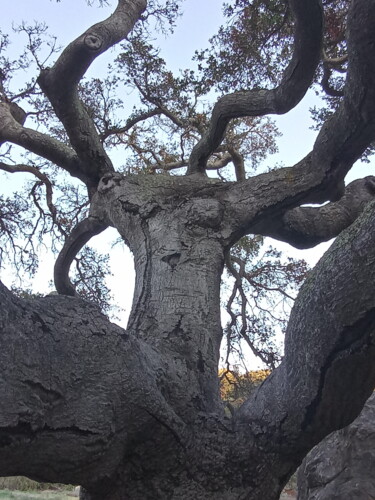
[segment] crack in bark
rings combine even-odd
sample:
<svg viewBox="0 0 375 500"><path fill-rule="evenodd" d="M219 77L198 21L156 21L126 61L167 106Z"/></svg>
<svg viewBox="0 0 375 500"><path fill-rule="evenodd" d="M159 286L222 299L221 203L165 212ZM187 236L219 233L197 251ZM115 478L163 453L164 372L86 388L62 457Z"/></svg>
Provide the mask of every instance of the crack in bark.
<svg viewBox="0 0 375 500"><path fill-rule="evenodd" d="M0 448L5 447L12 446L13 443L21 438L29 439L33 440L40 435L51 432L54 433L72 434L83 437L94 436L99 434L86 429L82 429L75 425L64 427L52 427L46 424L43 425L43 427L35 428L31 423L19 421L15 426L9 427L0 427Z"/></svg>
<svg viewBox="0 0 375 500"><path fill-rule="evenodd" d="M32 389L34 393L36 393L41 400L41 401L45 402L49 404L55 404L59 401L64 398L63 394L58 391L57 390L45 387L41 382L28 379L21 381L26 385Z"/></svg>
<svg viewBox="0 0 375 500"><path fill-rule="evenodd" d="M301 428L304 432L312 422L321 403L325 386L326 376L332 366L340 357L344 357L359 352L363 349L365 343L370 344L374 342L371 338L374 333L375 323L375 307L367 312L366 316L360 319L354 324L349 326L343 330L334 348L327 358L325 364L321 367L318 387L316 396L310 403L306 409L304 419L301 424ZM358 339L357 332L363 332Z"/></svg>

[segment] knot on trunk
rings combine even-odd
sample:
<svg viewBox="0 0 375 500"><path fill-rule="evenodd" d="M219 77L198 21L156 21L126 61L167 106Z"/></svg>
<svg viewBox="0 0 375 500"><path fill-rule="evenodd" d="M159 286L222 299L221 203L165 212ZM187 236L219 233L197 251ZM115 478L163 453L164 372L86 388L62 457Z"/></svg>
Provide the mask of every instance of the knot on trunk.
<svg viewBox="0 0 375 500"><path fill-rule="evenodd" d="M163 257L162 258L161 260L166 263L174 270L175 268L178 264L180 260L181 254L176 252L176 253L171 254Z"/></svg>
<svg viewBox="0 0 375 500"><path fill-rule="evenodd" d="M87 48L93 51L99 51L103 44L103 41L101 37L92 33L88 33L84 38L84 43Z"/></svg>

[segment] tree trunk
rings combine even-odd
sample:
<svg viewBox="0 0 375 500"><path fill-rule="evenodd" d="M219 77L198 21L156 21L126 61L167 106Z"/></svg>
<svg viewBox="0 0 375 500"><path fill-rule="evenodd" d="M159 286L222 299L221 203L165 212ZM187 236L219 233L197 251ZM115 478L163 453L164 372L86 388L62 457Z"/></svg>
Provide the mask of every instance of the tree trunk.
<svg viewBox="0 0 375 500"><path fill-rule="evenodd" d="M55 296L29 300L16 299L5 287L0 286L0 399L3 405L0 417L0 469L3 475L23 474L41 480L83 485L82 498L93 500L125 500L152 499L190 500L278 499L281 490L308 450L336 427L348 424L359 412L375 381L374 357L375 305L372 283L375 278L375 216L371 205L357 222L342 235L303 287L290 319L283 363L231 418L225 416L219 397L217 371L221 334L219 285L226 250L238 236L241 218L228 186L200 177L183 178L164 176L124 177L116 174L103 177L92 203L92 216L117 228L133 252L136 269L135 294L127 332L111 323L92 305L74 297ZM336 272L345 261L345 271Z"/></svg>
<svg viewBox="0 0 375 500"><path fill-rule="evenodd" d="M124 457L115 477L94 486L89 485L81 497L94 500L155 499L228 499L240 498L246 493L246 498L265 498L262 491L267 484L267 499L278 498L282 486L269 472L257 473L260 457L258 452L245 474L237 470L239 461L253 453L239 441L234 431L232 422L225 417L219 394L217 370L222 332L220 321L220 280L223 267L226 240L223 236L223 210L220 202L202 194L202 179L198 181L200 195L193 195L198 184L174 178L145 177L140 180L132 178L111 178L99 188L99 194L92 204L92 214L117 228L133 252L136 272L135 293L127 331L132 336L139 338L159 352L163 363L155 374L158 386L171 411L167 419L156 418L153 425L134 441L130 451Z"/></svg>

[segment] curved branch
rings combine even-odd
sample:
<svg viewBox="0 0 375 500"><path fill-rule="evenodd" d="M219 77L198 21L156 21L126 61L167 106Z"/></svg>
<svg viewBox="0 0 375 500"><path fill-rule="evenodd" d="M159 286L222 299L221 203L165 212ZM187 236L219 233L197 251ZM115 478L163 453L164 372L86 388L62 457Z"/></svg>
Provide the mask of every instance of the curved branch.
<svg viewBox="0 0 375 500"><path fill-rule="evenodd" d="M190 157L190 166L187 174L191 174L204 171L209 157L222 141L227 125L232 118L248 116L259 116L267 114L283 114L295 107L305 94L312 82L315 71L320 59L322 42L322 8L319 0L289 0L296 20L294 40L294 52L291 60L285 71L280 85L272 90L258 90L242 91L226 95L218 100L213 110L209 130L194 148Z"/></svg>
<svg viewBox="0 0 375 500"><path fill-rule="evenodd" d="M223 168L229 164L233 160L232 155L228 152L226 152L216 158L212 158L208 164L207 162L207 166L206 169L209 170L219 170Z"/></svg>
<svg viewBox="0 0 375 500"><path fill-rule="evenodd" d="M151 351L133 336L111 322L91 303L70 297L54 296L25 300L15 297L0 281L0 363L2 371L0 390L1 407L0 441L1 445L0 470L3 475L16 475L20 473L47 481L77 484L92 484L114 473L137 435L149 432L157 434L161 422L178 433L182 427L176 428L177 417L164 400L154 375L164 369L164 362L155 350Z"/></svg>
<svg viewBox="0 0 375 500"><path fill-rule="evenodd" d="M339 234L357 219L369 202L374 200L375 196L375 177L369 176L366 178L354 181L346 187L344 195L338 202L330 203L321 207L301 207L293 209L287 212L282 218L275 220L273 224L269 221L262 227L260 226L256 227L256 233L265 236L269 236L278 240L286 242L297 248L304 249L313 247L320 243L327 241L335 237Z"/></svg>
<svg viewBox="0 0 375 500"><path fill-rule="evenodd" d="M4 142L10 142L26 149L31 152L44 158L67 171L73 176L81 180L87 184L88 179L86 175L82 172L80 160L72 148L48 135L23 126L14 116L8 104L9 103L0 103L0 145Z"/></svg>
<svg viewBox="0 0 375 500"><path fill-rule="evenodd" d="M330 58L327 54L325 50L323 49L322 54L323 52L323 63L324 63L330 66L335 67L335 69L340 70L343 64L345 64L348 60L348 54L346 54L342 56L334 58Z"/></svg>
<svg viewBox="0 0 375 500"><path fill-rule="evenodd" d="M88 241L94 236L105 230L108 226L94 217L90 216L89 217L78 223L67 238L61 251L56 261L54 269L54 281L57 292L62 295L75 296L76 292L74 287L70 281L69 276L69 272L71 264L77 254Z"/></svg>
<svg viewBox="0 0 375 500"><path fill-rule="evenodd" d="M78 86L79 82L95 58L126 37L132 29L146 7L146 0L119 0L117 8L109 18L93 26L74 41L64 50L52 68L43 70L38 79L38 83L50 101L56 114L63 124L73 147L82 162L82 167L89 180L90 187L96 188L100 178L106 173L113 171L113 164L104 149L94 123L78 95Z"/></svg>
<svg viewBox="0 0 375 500"><path fill-rule="evenodd" d="M375 295L372 290L375 277L375 206L372 202L356 222L340 235L309 276L302 288L292 311L286 335L284 360L252 397L239 409L238 420L239 426L254 434L260 447L264 444L271 454L269 446L272 441L275 454L289 472L298 465L302 457L327 434L350 423L360 412L366 400L372 392L375 382Z"/></svg>
<svg viewBox="0 0 375 500"><path fill-rule="evenodd" d="M52 184L47 176L41 172L38 168L28 165L10 165L0 162L0 169L9 173L14 173L18 172L25 173L31 173L36 177L45 185L46 191L46 202L49 209L51 213L53 221L56 222L56 217L57 211L52 199L53 191Z"/></svg>
<svg viewBox="0 0 375 500"><path fill-rule="evenodd" d="M236 214L236 227L232 226L232 234L235 239L249 233L256 234L258 226L263 229L268 222L272 228L276 216L306 203L321 203L339 200L345 191L344 178L356 160L360 157L375 138L375 59L369 51L375 46L375 0L353 0L348 18L348 43L349 57L347 77L343 99L338 109L323 125L314 145L313 151L293 167L279 169L250 178L243 182L229 185L225 196L232 212Z"/></svg>
<svg viewBox="0 0 375 500"><path fill-rule="evenodd" d="M100 135L100 140L103 141L112 135L123 134L127 132L135 125L140 122L147 120L147 119L164 113L161 109L156 108L139 114L133 117L128 119L123 127L114 127L107 130Z"/></svg>

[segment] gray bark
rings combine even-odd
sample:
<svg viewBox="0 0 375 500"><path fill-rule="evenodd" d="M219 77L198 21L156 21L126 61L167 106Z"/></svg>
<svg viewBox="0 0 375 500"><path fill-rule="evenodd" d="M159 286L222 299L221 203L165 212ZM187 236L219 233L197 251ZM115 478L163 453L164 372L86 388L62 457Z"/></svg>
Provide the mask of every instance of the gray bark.
<svg viewBox="0 0 375 500"><path fill-rule="evenodd" d="M0 449L0 474L24 474L37 479L83 484L82 497L93 500L158 499L276 500L287 480L309 450L331 431L347 424L357 416L374 385L375 281L375 219L373 178L344 189L343 177L375 137L375 59L368 54L375 41L375 0L353 0L349 18L349 75L341 107L323 127L311 153L296 165L230 184L212 180L203 175L207 157L221 140L226 124L231 117L285 111L297 103L311 82L321 48L321 4L316 0L292 1L297 24L294 57L278 90L234 94L217 103L209 132L193 152L188 176L119 175L114 171L93 124L77 98L77 84L94 58L127 35L146 5L143 0L120 0L113 16L89 30L70 45L52 68L43 72L38 80L64 126L71 141L71 147L27 128L13 116L8 102L0 103L0 140L14 142L48 159L86 183L91 197L90 217L71 232L58 260L55 272L59 292L74 295L67 275L72 257L90 237L109 225L117 229L134 254L137 283L127 332L107 320L96 308L77 297L60 296L26 300L14 297L3 285L0 289ZM239 238L248 233L271 234L298 246L308 246L345 229L308 279L297 300L290 319L283 363L230 419L225 416L219 397L217 371L221 336L219 287L225 255ZM306 209L302 204L330 202L325 208ZM71 75L62 86L62 73Z"/></svg>
<svg viewBox="0 0 375 500"><path fill-rule="evenodd" d="M106 500L146 498L198 499L277 499L286 480L309 449L333 429L346 424L358 414L375 381L374 357L375 307L372 285L375 260L374 212L372 204L357 222L339 237L333 248L307 282L298 299L289 325L284 362L231 419L225 417L219 398L217 376L218 350L221 337L219 314L219 284L226 246L233 236L221 197L221 182L165 176L122 177L116 174L105 177L92 201L92 216L117 227L134 253L137 277L132 311L127 332L111 324L93 306L73 297L56 296L26 301L14 298L5 288L1 289L1 358L2 374L1 453L0 467L3 474L25 474L39 479L80 483L85 487L85 498ZM321 285L331 283L331 293ZM352 303L346 300L348 287ZM339 268L344 258L347 266Z"/></svg>
<svg viewBox="0 0 375 500"><path fill-rule="evenodd" d="M350 425L329 435L309 453L298 470L298 500L367 500L375 498L375 481L373 473L375 461L374 452L375 448L374 444L375 435L374 431L375 419L375 397L372 393L358 418Z"/></svg>

